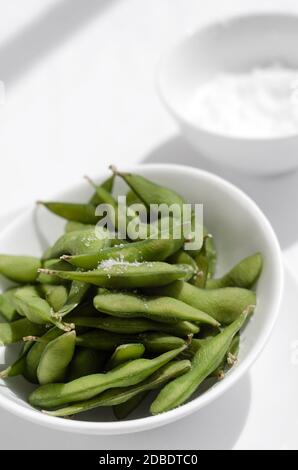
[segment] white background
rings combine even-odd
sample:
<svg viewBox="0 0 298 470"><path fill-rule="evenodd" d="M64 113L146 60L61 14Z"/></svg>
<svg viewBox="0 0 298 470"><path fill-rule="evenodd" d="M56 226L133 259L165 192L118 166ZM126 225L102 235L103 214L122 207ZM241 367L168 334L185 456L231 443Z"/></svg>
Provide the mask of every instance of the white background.
<svg viewBox="0 0 298 470"><path fill-rule="evenodd" d="M211 20L242 12L255 11L298 11L298 0L42 0L0 0L0 79L4 81L6 92L5 104L0 107L0 211L2 226L23 208L33 201L47 196L80 179L82 175L99 176L102 169L111 163L116 164L138 162L176 162L210 169L240 186L253 197L269 217L279 237L283 249L289 249L298 238L298 221L296 203L298 192L298 175L294 173L280 178L258 180L234 174L228 171L213 167L187 145L179 135L178 130L159 102L155 89L155 71L160 55L181 37ZM81 436L59 433L35 426L0 410L0 448L66 449L153 448L254 447L271 446L298 447L294 429L286 436L284 432L273 433L270 440L259 435L262 413L259 409L250 405L255 383L249 375L224 400L175 425L160 430L123 437L109 438ZM271 395L272 414L284 413L279 397ZM234 429L224 427L234 413L237 417ZM236 398L240 393L244 398L238 406ZM253 373L258 376L259 361ZM213 433L203 432L207 425ZM288 284L293 282L288 275Z"/></svg>

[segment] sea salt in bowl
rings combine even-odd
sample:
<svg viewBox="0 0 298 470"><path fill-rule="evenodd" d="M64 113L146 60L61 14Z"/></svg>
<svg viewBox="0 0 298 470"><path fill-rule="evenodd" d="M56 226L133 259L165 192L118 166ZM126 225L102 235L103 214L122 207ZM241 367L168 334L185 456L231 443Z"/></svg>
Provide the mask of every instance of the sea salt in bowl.
<svg viewBox="0 0 298 470"><path fill-rule="evenodd" d="M222 165L253 174L266 175L284 173L298 167L298 107L297 93L293 94L293 87L297 86L298 72L298 58L295 46L298 40L298 16L282 14L262 14L237 17L205 27L185 39L162 58L157 75L157 82L159 94L166 107L178 123L182 132L192 145L196 147L203 156ZM259 73L263 81L265 72L273 69L278 66L289 78L289 110L283 114L282 103L278 102L280 90L276 90L276 103L266 103L266 112L272 105L279 104L279 109L272 109L276 123L272 122L272 130L267 121L262 128L261 112L254 117L257 122L254 127L253 116L251 129L243 130L245 122L241 122L241 113L232 117L236 103L227 97L227 84L222 84L222 91L226 96L220 96L220 85L217 81L219 103L198 101L198 90L220 76L224 77ZM243 100L243 112L244 116L250 112L249 97ZM225 115L227 123L219 127L218 120ZM258 104L263 105L268 96L262 96ZM198 112L193 112L197 99ZM278 118L280 112L280 129L278 129ZM292 117L290 106L295 107ZM228 128L232 121L234 129Z"/></svg>
<svg viewBox="0 0 298 470"><path fill-rule="evenodd" d="M174 189L184 197L186 201L193 203L199 202L204 204L204 222L214 237L219 254L217 275L221 275L243 258L258 251L262 253L264 260L264 267L257 285L257 306L253 316L241 334L239 361L227 374L224 380L220 381L204 390L200 388L188 402L176 409L154 416L149 416L148 407L152 397L139 408L137 412L124 421L116 421L110 408L100 408L79 414L73 419L56 418L42 413L28 404L27 399L33 388L22 376L0 381L0 406L7 410L35 423L59 430L90 434L120 434L137 432L168 424L191 414L218 399L237 382L249 369L260 353L268 340L278 314L283 286L283 269L279 245L271 225L256 204L239 189L222 179L210 173L193 168L176 165L152 165L149 164L120 169L138 173L158 183ZM63 231L64 221L42 208L32 207L5 230L0 236L0 250L7 253L40 255L46 247L53 243ZM87 201L91 194L91 188L85 183L69 186L63 193L55 194L50 200L69 201ZM0 347L0 364L10 364L17 356L17 349L12 345L8 347ZM122 195L125 188L119 185L116 189ZM101 174L98 183L106 178L109 174ZM0 287L4 289L5 285L0 278Z"/></svg>

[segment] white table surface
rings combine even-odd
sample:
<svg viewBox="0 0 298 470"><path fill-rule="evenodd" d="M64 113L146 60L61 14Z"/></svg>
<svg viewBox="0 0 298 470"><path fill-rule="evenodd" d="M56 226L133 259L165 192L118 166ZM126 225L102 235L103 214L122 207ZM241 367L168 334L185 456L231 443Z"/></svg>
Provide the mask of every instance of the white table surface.
<svg viewBox="0 0 298 470"><path fill-rule="evenodd" d="M96 176L110 163L157 162L172 162L198 166L215 172L238 185L254 198L271 220L289 260L292 262L298 252L293 246L298 239L298 223L296 203L298 194L298 172L280 178L258 179L240 175L212 166L185 143L174 124L161 105L156 95L154 82L155 68L161 54L179 38L211 20L232 14L257 11L290 11L298 13L298 0L207 0L59 0L25 0L2 0L0 20L0 80L4 81L6 92L5 104L0 107L0 215L3 226L34 200L49 195L78 180L85 174ZM0 409L0 448L69 448L161 448L174 446L178 448L198 448L209 445L201 432L196 433L196 423L206 412L197 413L196 417L183 420L183 434L176 425L138 436L108 439L57 433L27 423ZM226 448L234 446L238 440L239 428L232 439L223 432L217 435L217 445ZM246 377L231 393L230 406L236 393L247 392L250 377ZM215 407L213 420L222 408L219 402ZM298 448L298 438L294 436L291 445ZM161 439L163 435L173 436L166 443ZM249 447L257 444L252 441L241 445ZM228 419L224 411L221 417Z"/></svg>

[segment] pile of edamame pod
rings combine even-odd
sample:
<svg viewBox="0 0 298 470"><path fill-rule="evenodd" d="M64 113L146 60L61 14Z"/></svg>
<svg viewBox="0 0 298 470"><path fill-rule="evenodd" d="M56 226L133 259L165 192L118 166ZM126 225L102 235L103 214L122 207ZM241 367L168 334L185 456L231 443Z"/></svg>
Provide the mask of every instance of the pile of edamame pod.
<svg viewBox="0 0 298 470"><path fill-rule="evenodd" d="M206 379L222 379L229 368L237 362L240 331L257 302L253 288L262 271L262 256L257 253L243 259L221 278L215 278L217 253L213 238L205 228L202 244L195 250L185 250L185 237L147 238L138 240L98 238L95 229L98 220L94 208L102 203L117 207L117 201L113 193L114 177L121 178L127 185L127 203L140 202L149 208L151 204L184 205L184 199L174 191L135 174L118 172L114 169L112 176L100 185L93 184L94 193L89 201L80 203L56 202L41 202L49 211L66 220L65 231L40 259L32 256L0 255L0 273L13 282L13 286L0 295L0 312L6 321L0 324L0 342L4 346L19 342L22 348L16 361L0 373L0 378L8 379L21 374L36 387L28 398L30 404L48 414L57 417L72 416L97 407L113 407L115 418L124 419L135 409L153 389L150 412L154 415L176 408L186 402Z"/></svg>

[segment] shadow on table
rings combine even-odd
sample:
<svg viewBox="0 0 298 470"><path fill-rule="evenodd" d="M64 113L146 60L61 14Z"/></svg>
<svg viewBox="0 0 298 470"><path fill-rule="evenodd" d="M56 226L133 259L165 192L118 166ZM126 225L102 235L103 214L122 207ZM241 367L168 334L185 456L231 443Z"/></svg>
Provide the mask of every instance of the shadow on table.
<svg viewBox="0 0 298 470"><path fill-rule="evenodd" d="M19 31L16 35L9 39L0 46L0 77L5 83L8 88L12 85L38 61L84 27L98 15L114 4L116 0L66 0L57 2L53 5L45 9L44 13L35 18Z"/></svg>
<svg viewBox="0 0 298 470"><path fill-rule="evenodd" d="M298 196L298 172L294 172L284 175L276 177L256 177L238 173L234 170L217 166L203 157L199 152L190 146L182 136L178 135L162 143L154 149L143 159L143 163L171 163L180 164L197 167L204 170L210 171L230 181L242 189L253 198L268 217L277 233L282 248L286 248L290 246L298 240L298 217L296 216Z"/></svg>
<svg viewBox="0 0 298 470"><path fill-rule="evenodd" d="M246 422L251 400L251 380L248 373L230 390L221 397L201 410L188 417L169 425L148 431L118 436L92 436L66 433L44 428L18 418L11 420L11 415L3 416L5 412L1 410L1 418L4 423L7 443L11 435L12 447L15 438L16 430L18 435L22 436L22 449L84 449L109 450L118 449L122 450L155 449L169 450L182 449L232 449L240 436Z"/></svg>

